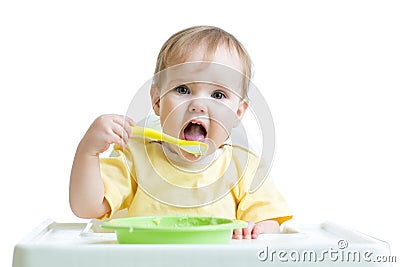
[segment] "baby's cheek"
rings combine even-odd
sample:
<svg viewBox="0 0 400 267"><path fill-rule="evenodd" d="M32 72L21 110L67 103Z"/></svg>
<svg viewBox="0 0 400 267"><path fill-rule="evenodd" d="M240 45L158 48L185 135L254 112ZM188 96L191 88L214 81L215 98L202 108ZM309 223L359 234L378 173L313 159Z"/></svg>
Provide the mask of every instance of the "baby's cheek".
<svg viewBox="0 0 400 267"><path fill-rule="evenodd" d="M216 113L213 109L212 118L225 128L227 129L231 129L232 128L237 117L236 110L234 110L229 106L224 104L220 104L215 106Z"/></svg>
<svg viewBox="0 0 400 267"><path fill-rule="evenodd" d="M233 127L234 119L235 118L231 116L227 116L231 114L227 114L226 116L223 116L223 114L219 114L217 117L212 119L212 128L215 133L215 135L220 137L223 138L229 136L231 131Z"/></svg>
<svg viewBox="0 0 400 267"><path fill-rule="evenodd" d="M182 106L176 105L173 103L166 101L162 103L161 108L160 121L164 132L168 134L173 136L178 137L180 131L182 126L179 122L182 121L182 115L183 113Z"/></svg>
<svg viewBox="0 0 400 267"><path fill-rule="evenodd" d="M229 134L228 129L226 129L223 125L219 124L217 125L213 125L209 128L208 137L210 143L216 148L220 147L226 140L228 138Z"/></svg>

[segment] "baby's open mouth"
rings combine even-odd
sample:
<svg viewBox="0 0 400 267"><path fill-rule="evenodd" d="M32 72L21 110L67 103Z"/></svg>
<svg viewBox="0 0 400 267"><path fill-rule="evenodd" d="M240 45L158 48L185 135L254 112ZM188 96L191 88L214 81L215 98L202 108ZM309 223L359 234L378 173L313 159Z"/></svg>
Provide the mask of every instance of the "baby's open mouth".
<svg viewBox="0 0 400 267"><path fill-rule="evenodd" d="M184 129L183 133L183 137L185 140L194 141L204 142L207 136L207 131L201 122L196 121L192 121L188 123Z"/></svg>

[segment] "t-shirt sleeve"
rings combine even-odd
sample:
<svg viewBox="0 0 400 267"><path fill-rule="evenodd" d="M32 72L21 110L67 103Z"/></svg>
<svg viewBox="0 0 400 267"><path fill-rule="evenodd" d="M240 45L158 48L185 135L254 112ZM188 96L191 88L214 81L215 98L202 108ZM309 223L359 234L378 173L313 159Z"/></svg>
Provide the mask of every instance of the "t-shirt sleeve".
<svg viewBox="0 0 400 267"><path fill-rule="evenodd" d="M108 202L112 210L98 219L109 218L113 216L118 211L128 207L132 200L137 188L137 185L134 178L133 160L128 146L123 150L118 146L114 146L113 156L100 159L100 167L102 180L104 184L104 195Z"/></svg>
<svg viewBox="0 0 400 267"><path fill-rule="evenodd" d="M261 162L253 173L252 175L248 175L241 184L241 195L237 210L237 218L241 220L250 221L255 223L266 220L275 220L280 224L292 218L292 214L287 203L284 198L278 190L271 179L267 177L254 193L249 190L251 182L256 175L266 175L266 168L265 164Z"/></svg>

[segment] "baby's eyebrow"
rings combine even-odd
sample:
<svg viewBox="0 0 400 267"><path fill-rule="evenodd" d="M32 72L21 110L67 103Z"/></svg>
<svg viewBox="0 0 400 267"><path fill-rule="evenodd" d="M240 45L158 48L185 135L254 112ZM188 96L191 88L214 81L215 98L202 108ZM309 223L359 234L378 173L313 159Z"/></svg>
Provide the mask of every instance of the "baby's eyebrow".
<svg viewBox="0 0 400 267"><path fill-rule="evenodd" d="M181 85L185 85L187 84L187 80L186 83L184 80L180 79L172 79L174 80L170 80L168 84L170 88L171 86L171 88Z"/></svg>
<svg viewBox="0 0 400 267"><path fill-rule="evenodd" d="M169 82L174 83L183 83L183 80L179 79L173 79Z"/></svg>

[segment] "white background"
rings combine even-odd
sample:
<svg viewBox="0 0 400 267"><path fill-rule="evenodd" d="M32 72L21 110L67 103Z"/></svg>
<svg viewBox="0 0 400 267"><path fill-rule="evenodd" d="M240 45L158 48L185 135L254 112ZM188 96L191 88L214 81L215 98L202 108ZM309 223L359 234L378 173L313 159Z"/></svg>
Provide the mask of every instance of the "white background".
<svg viewBox="0 0 400 267"><path fill-rule="evenodd" d="M1 121L0 202L1 207L0 266L11 266L13 246L37 225L47 218L62 222L80 221L70 212L68 201L69 174L76 146L92 121L99 115L105 113L125 113L136 90L152 76L158 51L165 40L176 31L193 25L206 24L218 26L232 33L247 47L255 66L254 82L263 93L274 117L277 141L275 159L271 174L292 207L297 223L319 223L325 220L332 220L389 242L393 253L400 262L400 250L398 216L400 165L400 3L396 1L287 1L267 2L263 5L250 1L214 1L161 1L157 4L150 1L74 1L2 1L0 5L0 110Z"/></svg>

